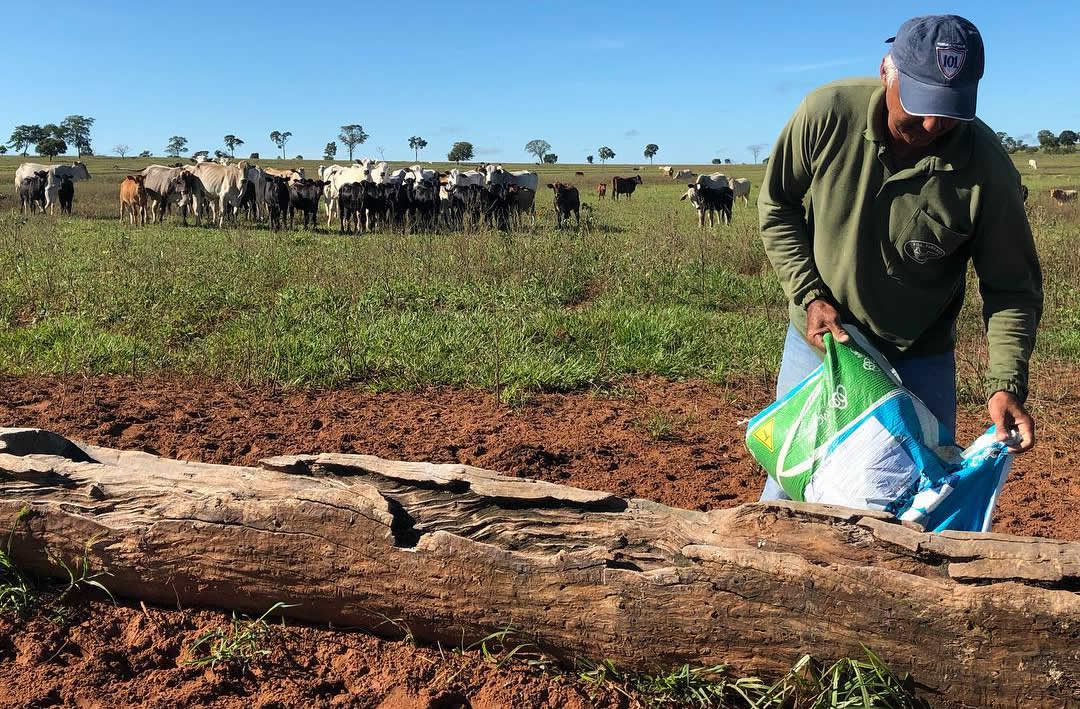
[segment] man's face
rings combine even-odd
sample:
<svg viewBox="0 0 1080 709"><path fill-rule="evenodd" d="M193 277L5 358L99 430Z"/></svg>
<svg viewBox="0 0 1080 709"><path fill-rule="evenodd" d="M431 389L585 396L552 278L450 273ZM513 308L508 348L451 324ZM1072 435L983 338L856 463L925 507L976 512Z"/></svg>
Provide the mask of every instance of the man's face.
<svg viewBox="0 0 1080 709"><path fill-rule="evenodd" d="M958 122L956 119L932 116L919 116L908 114L902 107L899 95L899 77L890 86L882 76L882 80L886 87L887 125L893 139L910 148L925 148L938 138L946 134L954 128Z"/></svg>

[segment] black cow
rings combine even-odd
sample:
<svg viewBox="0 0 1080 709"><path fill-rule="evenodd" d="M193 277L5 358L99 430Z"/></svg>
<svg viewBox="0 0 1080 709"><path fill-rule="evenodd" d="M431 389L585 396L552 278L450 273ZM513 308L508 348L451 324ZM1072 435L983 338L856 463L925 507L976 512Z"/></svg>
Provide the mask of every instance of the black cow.
<svg viewBox="0 0 1080 709"><path fill-rule="evenodd" d="M364 184L360 182L352 182L341 185L338 192L339 230L344 234L361 230L360 222L364 193Z"/></svg>
<svg viewBox="0 0 1080 709"><path fill-rule="evenodd" d="M612 177L612 199L617 201L620 194L626 195L629 200L635 189L638 184L642 184L643 180L639 174L629 178L617 177Z"/></svg>
<svg viewBox="0 0 1080 709"><path fill-rule="evenodd" d="M483 187L479 194L479 201L480 211L485 222L490 225L502 231L509 231L510 215L514 197L514 193L508 186L500 184L488 184Z"/></svg>
<svg viewBox="0 0 1080 709"><path fill-rule="evenodd" d="M74 194L74 188L72 180L69 176L64 176L58 191L58 195L61 213L65 212L70 215L72 212L72 206Z"/></svg>
<svg viewBox="0 0 1080 709"><path fill-rule="evenodd" d="M578 189L574 186L557 182L546 186L553 190L553 203L556 215L557 226L561 228L563 219L568 219L572 211L580 228L580 199Z"/></svg>
<svg viewBox="0 0 1080 709"><path fill-rule="evenodd" d="M709 219L709 226L713 227L714 213L718 225L722 220L730 225L734 200L734 193L729 187L723 186L718 189L707 187L699 183L688 184L688 189L680 199L685 201L688 197L699 213L699 225L703 228L705 224L705 217L707 212Z"/></svg>
<svg viewBox="0 0 1080 709"><path fill-rule="evenodd" d="M27 207L32 215L36 203L44 215L45 209L45 191L48 179L48 171L36 171L33 176L23 178L19 187L20 206L21 212L25 214Z"/></svg>
<svg viewBox="0 0 1080 709"><path fill-rule="evenodd" d="M1022 199L1025 203L1029 195L1029 190L1027 186L1022 184L1020 188L1021 192Z"/></svg>
<svg viewBox="0 0 1080 709"><path fill-rule="evenodd" d="M238 214L243 214L246 219L253 221L257 219L258 214L256 188L254 181L246 180L244 183L244 187L236 210Z"/></svg>
<svg viewBox="0 0 1080 709"><path fill-rule="evenodd" d="M262 200L267 207L270 218L271 229L276 231L282 228L289 208L289 187L287 178L267 175L264 182Z"/></svg>
<svg viewBox="0 0 1080 709"><path fill-rule="evenodd" d="M315 229L319 203L325 182L312 179L303 179L291 182L289 186L290 203L288 212L290 229L293 228L294 213L298 210L302 212L303 226L306 230L310 217L312 229Z"/></svg>
<svg viewBox="0 0 1080 709"><path fill-rule="evenodd" d="M424 229L433 229L437 231L440 204L439 185L438 180L421 180L413 183L412 194L412 211L414 222Z"/></svg>
<svg viewBox="0 0 1080 709"><path fill-rule="evenodd" d="M361 183L363 187L362 216L366 231L375 231L376 226L387 223L389 216L389 184L376 184L369 181Z"/></svg>
<svg viewBox="0 0 1080 709"><path fill-rule="evenodd" d="M413 209L413 188L414 180L410 178L398 183L392 183L386 186L387 208L387 216L390 223L395 226L401 226L403 230Z"/></svg>
<svg viewBox="0 0 1080 709"><path fill-rule="evenodd" d="M448 224L453 227L464 228L467 220L474 224L479 222L483 215L483 197L484 187L474 184L449 187L447 205L445 212L445 218Z"/></svg>

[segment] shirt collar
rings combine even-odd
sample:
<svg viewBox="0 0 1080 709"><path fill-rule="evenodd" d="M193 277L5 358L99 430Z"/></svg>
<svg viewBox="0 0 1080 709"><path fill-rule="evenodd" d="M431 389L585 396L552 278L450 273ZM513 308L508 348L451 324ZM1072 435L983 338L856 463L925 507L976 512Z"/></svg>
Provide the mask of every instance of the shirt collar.
<svg viewBox="0 0 1080 709"><path fill-rule="evenodd" d="M972 149L972 122L961 122L948 134L946 138L934 147L934 152L920 159L918 163L919 167L929 165L929 172L959 170L968 164ZM879 87L871 95L867 109L867 124L864 134L866 139L878 144L883 144L885 139L883 132L888 129L884 126L884 118L886 110L885 91L884 87Z"/></svg>

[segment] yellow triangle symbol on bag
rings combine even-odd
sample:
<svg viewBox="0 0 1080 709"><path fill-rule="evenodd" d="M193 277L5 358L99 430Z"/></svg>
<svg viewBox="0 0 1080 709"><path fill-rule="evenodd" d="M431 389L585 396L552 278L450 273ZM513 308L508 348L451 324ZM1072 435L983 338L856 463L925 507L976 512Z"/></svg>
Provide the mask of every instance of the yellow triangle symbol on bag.
<svg viewBox="0 0 1080 709"><path fill-rule="evenodd" d="M753 434L754 438L766 447L770 452L774 452L773 434L775 427L775 418L772 418L757 427Z"/></svg>

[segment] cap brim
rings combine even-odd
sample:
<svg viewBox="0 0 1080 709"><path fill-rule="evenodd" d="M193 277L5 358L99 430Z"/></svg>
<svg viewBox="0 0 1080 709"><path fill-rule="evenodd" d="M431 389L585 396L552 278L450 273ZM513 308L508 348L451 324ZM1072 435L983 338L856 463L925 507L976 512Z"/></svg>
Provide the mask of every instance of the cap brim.
<svg viewBox="0 0 1080 709"><path fill-rule="evenodd" d="M972 121L976 114L977 83L959 86L942 86L927 84L899 71L899 95L902 108L909 114L919 116L934 116L950 118L963 121Z"/></svg>

